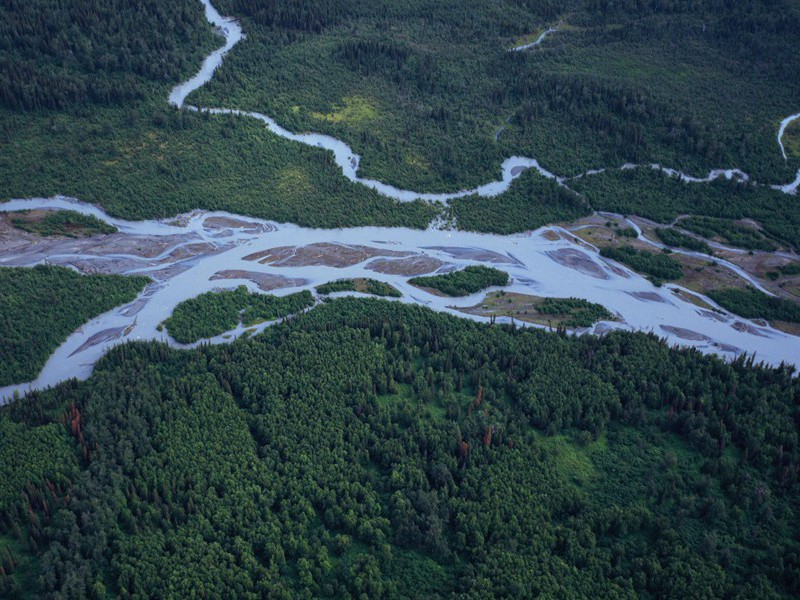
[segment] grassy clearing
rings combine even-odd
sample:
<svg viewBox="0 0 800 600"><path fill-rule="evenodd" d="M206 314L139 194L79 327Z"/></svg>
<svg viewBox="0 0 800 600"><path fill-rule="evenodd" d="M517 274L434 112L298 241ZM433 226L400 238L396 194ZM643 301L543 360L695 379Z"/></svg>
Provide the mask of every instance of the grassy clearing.
<svg viewBox="0 0 800 600"><path fill-rule="evenodd" d="M614 315L601 305L576 298L548 298L511 292L498 291L487 294L483 301L476 306L460 310L467 313L488 316L501 316L508 317L521 321L543 325L553 328L562 328L572 329L589 327L600 320L615 320Z"/></svg>

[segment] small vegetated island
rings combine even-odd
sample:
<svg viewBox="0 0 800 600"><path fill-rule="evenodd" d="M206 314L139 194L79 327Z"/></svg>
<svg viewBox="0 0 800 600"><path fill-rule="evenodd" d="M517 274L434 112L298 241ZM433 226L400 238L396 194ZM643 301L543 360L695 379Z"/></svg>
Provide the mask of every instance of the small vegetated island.
<svg viewBox="0 0 800 600"><path fill-rule="evenodd" d="M510 279L508 273L495 268L478 265L467 267L461 270L440 275L421 277L416 277L409 279L409 283L418 287L433 290L447 296L466 296L490 287L508 285Z"/></svg>
<svg viewBox="0 0 800 600"><path fill-rule="evenodd" d="M686 249L710 255L713 253L712 248L704 241L688 235L673 228L666 228L660 227L655 229L656 236L666 245Z"/></svg>
<svg viewBox="0 0 800 600"><path fill-rule="evenodd" d="M234 290L214 291L205 293L177 305L172 314L163 324L171 336L180 343L192 343L202 339L214 337L236 328L240 323L249 326L294 314L314 304L314 297L308 290L284 296L278 296L251 292L243 285Z"/></svg>
<svg viewBox="0 0 800 600"><path fill-rule="evenodd" d="M489 316L504 316L527 322L558 328L562 327L570 329L587 328L599 321L614 320L614 315L600 304L577 298L547 298L501 291L489 293L481 303L471 308L461 309L465 313Z"/></svg>
<svg viewBox="0 0 800 600"><path fill-rule="evenodd" d="M33 380L56 348L77 328L91 319L115 307L135 299L151 280L145 276L81 275L67 268L41 265L31 268L0 268L0 386Z"/></svg>
<svg viewBox="0 0 800 600"><path fill-rule="evenodd" d="M754 227L743 225L729 220L706 217L690 217L679 221L678 226L686 230L710 239L717 239L726 244L751 250L773 251L779 248L777 244L763 235L759 230Z"/></svg>
<svg viewBox="0 0 800 600"><path fill-rule="evenodd" d="M800 305L784 298L770 296L751 287L744 289L727 289L715 290L708 292L708 296L724 308L737 315L751 319L764 319L768 321L781 321L791 323L800 323Z"/></svg>
<svg viewBox="0 0 800 600"><path fill-rule="evenodd" d="M636 271L644 274L655 283L662 281L680 279L683 275L683 270L679 262L667 254L635 249L629 246L622 246L618 247L606 247L601 249L600 256L621 262Z"/></svg>
<svg viewBox="0 0 800 600"><path fill-rule="evenodd" d="M619 332L604 336L557 336L542 331L480 324L393 301L339 298L240 343L182 351L154 342L117 346L97 365L90 380L39 392L0 410L0 591L1 597L124 597L517 598L528 596L610 598L793 598L799 592L797 542L800 531L796 402L800 386L791 369L754 367L745 358L730 363L690 350L672 350L652 335Z"/></svg>
<svg viewBox="0 0 800 600"><path fill-rule="evenodd" d="M398 290L389 284L370 278L357 278L353 279L342 279L320 285L315 288L316 292L321 295L327 295L333 293L340 292L353 291L383 297L401 297L402 295Z"/></svg>
<svg viewBox="0 0 800 600"><path fill-rule="evenodd" d="M85 215L71 210L59 210L57 211L20 211L8 213L8 217L12 225L19 229L42 236L87 237L100 234L109 234L117 232L117 228L91 215Z"/></svg>

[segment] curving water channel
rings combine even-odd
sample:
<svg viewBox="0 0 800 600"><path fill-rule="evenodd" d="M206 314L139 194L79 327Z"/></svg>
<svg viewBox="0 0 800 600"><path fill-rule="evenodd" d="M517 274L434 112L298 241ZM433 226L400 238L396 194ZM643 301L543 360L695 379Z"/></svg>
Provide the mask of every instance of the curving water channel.
<svg viewBox="0 0 800 600"><path fill-rule="evenodd" d="M513 156L505 160L501 166L501 179L475 188L451 193L432 194L401 189L379 181L357 176L360 158L345 142L324 134L312 133L294 133L280 126L273 118L258 112L224 108L197 107L185 103L188 96L211 80L215 72L221 65L226 54L245 37L242 28L234 18L221 16L209 0L200 0L204 6L206 19L225 37L225 44L206 58L197 74L185 82L174 87L169 96L169 103L179 108L201 112L251 117L264 123L269 131L286 139L333 152L335 161L347 179L370 188L387 197L404 202L419 200L445 203L450 200L471 195L490 197L499 195L508 190L513 180L526 170L533 169L546 178L553 179L564 185L568 177L556 175L543 167L536 158ZM688 182L707 182L723 176L729 179L735 177L743 181L749 179L748 175L737 169L717 169L710 171L707 176L698 178L670 168L655 164L650 166ZM787 193L795 193L800 182L800 170L798 170L797 179L791 183L772 186ZM545 31L530 46L538 45L550 34L557 30L556 26ZM782 149L782 134L789 122L800 114L783 121L778 139ZM592 169L574 177L585 176L602 172L606 169ZM632 168L636 165L623 165L620 169Z"/></svg>
<svg viewBox="0 0 800 600"><path fill-rule="evenodd" d="M73 377L88 378L96 361L112 346L130 340L159 340L183 348L158 328L179 302L210 290L245 285L250 289L288 294L339 278L370 277L390 283L402 292L401 302L416 303L467 318L487 320L458 310L479 304L484 293L457 299L438 297L408 284L410 275L443 272L472 264L492 264L508 272L513 279L508 291L540 296L584 298L602 304L618 316L616 321L599 323L589 331L599 334L614 329L652 331L674 345L690 346L730 358L745 352L773 365L783 362L800 365L800 338L738 318L720 310L711 311L684 300L667 287L657 288L634 272L601 258L595 249L558 226L523 234L504 236L453 231L366 227L334 230L309 229L220 212L198 211L169 220L132 222L112 218L96 207L65 197L45 199L16 200L0 205L0 211L31 209L68 209L95 216L117 227L120 233L83 240L36 241L1 250L0 266L31 266L44 262L74 267L78 271L149 275L154 281L135 301L103 314L82 326L57 349L34 382L0 388L0 402L31 389L42 389ZM511 157L502 164L502 179L473 189L449 194L418 193L357 176L359 158L346 143L322 134L289 132L265 114L221 108L200 108L186 104L187 96L209 81L227 53L244 37L240 25L230 18L222 17L208 0L202 0L207 18L225 37L225 45L208 55L196 76L171 90L169 103L188 110L248 116L261 120L277 136L331 151L346 178L399 201L423 200L441 202L473 194L493 196L503 193L524 170L532 168L563 185L569 179L550 173L533 158ZM690 182L705 182L720 177L748 180L747 174L735 169L714 171L699 179L654 163L651 167ZM245 333L243 326L205 342L225 343ZM800 183L800 171L795 182L778 188L793 194ZM753 283L758 283L734 265L725 264ZM708 305L715 306L711 300L685 290ZM779 144L785 127L796 115L782 123ZM596 169L577 176L589 176L605 169Z"/></svg>
<svg viewBox="0 0 800 600"><path fill-rule="evenodd" d="M95 362L113 345L130 340L161 340L175 347L183 347L157 328L180 302L216 288L230 289L240 285L284 295L340 278L370 277L392 284L404 295L398 301L425 305L435 310L477 320L488 319L458 311L481 303L483 292L463 298L441 298L407 283L412 274L443 272L472 264L489 264L507 271L513 280L507 291L542 296L584 298L604 305L619 317L617 321L600 323L589 331L600 333L613 329L652 331L672 344L687 346L733 358L744 351L772 364L786 362L800 365L800 338L720 312L710 311L683 300L666 287L658 288L642 277L599 256L594 249L559 227L547 227L530 233L505 236L454 231L367 227L325 230L286 225L220 212L197 211L171 220L131 222L109 217L99 208L64 197L46 199L16 200L0 205L0 211L31 209L68 209L95 216L119 228L119 233L95 238L37 241L10 249L0 258L2 266L31 266L44 262L72 267L83 271L149 275L155 280L135 301L99 316L77 330L52 355L36 381L0 389L0 398L8 398L14 393L51 386L72 377L88 378ZM242 327L209 341L225 343L245 332Z"/></svg>

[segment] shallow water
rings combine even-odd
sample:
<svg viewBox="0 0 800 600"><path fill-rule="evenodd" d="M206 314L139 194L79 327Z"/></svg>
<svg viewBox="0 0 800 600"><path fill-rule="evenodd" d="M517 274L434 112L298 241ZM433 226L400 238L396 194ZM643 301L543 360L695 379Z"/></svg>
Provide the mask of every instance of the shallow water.
<svg viewBox="0 0 800 600"><path fill-rule="evenodd" d="M0 389L0 397L7 398L15 391L47 387L72 377L87 378L95 362L113 345L130 340L160 340L182 348L157 328L180 302L216 288L230 289L242 284L257 292L257 283L244 279L213 279L218 272L237 270L285 276L291 286L271 292L281 296L340 278L369 277L390 283L404 295L399 301L426 305L435 310L478 320L487 319L458 312L458 307L470 307L482 301L484 292L461 298L441 298L409 285L407 276L381 273L368 268L373 261L404 260L395 256L375 256L342 268L320 264L305 266L279 266L243 259L249 255L272 248L322 243L365 246L389 253L400 251L432 257L444 262L443 270L475 264L489 264L508 272L513 280L507 291L554 297L578 297L602 304L620 317L620 322L604 323L592 330L624 329L656 332L671 344L690 346L732 358L740 348L771 364L786 362L800 365L800 339L767 327L733 328L740 318L711 314L675 296L668 287L657 288L644 278L599 256L596 251L572 238L550 241L543 236L548 230L569 233L558 227L540 229L531 233L506 236L453 231L369 227L329 230L305 228L219 212L195 211L176 220L132 222L111 218L95 206L61 198L17 200L0 205L0 211L42 208L66 208L95 216L119 228L116 247L124 247L126 237L134 236L138 247L145 238L156 244L168 239L173 246L151 258L126 254L127 260L104 262L110 272L156 274L160 281L149 286L135 301L104 314L79 328L51 357L35 382ZM102 253L57 252L45 258L35 247L14 257L14 264L31 266L46 259L52 264L70 265L75 258L85 267L108 260ZM220 227L218 217L236 218L257 227ZM565 250L585 264L581 270L556 259ZM172 251L185 246L193 241L196 255L174 258ZM225 343L245 332L242 327L210 342ZM676 335L675 331L698 333L696 341ZM103 332L124 331L119 338L105 339ZM656 295L664 302L652 302ZM185 222L185 227L170 223Z"/></svg>
<svg viewBox="0 0 800 600"><path fill-rule="evenodd" d="M368 227L333 230L308 229L292 225L281 225L222 212L197 211L168 221L129 222L109 217L100 209L68 198L17 200L0 205L0 211L41 208L68 209L90 214L120 228L115 240L123 247L134 236L145 236L152 243L162 242L167 247L149 257L130 252L111 252L106 246L71 242L48 243L0 256L0 265L30 266L46 261L83 270L96 268L104 272L149 274L155 281L135 301L97 317L74 332L52 355L35 382L0 388L0 402L17 392L48 387L73 377L88 378L96 361L113 345L131 340L161 340L175 347L192 347L178 344L157 328L180 302L212 289L232 288L242 284L257 292L256 281L213 279L217 272L239 270L286 276L293 286L273 291L280 296L344 277L371 277L392 284L404 295L398 301L423 304L433 309L480 321L485 319L457 311L481 302L484 293L457 299L438 297L409 285L406 276L378 273L368 268L372 261L386 261L378 256L344 268L323 265L283 267L242 260L249 254L280 246L301 246L315 243L354 244L428 255L443 262L442 272L480 262L482 252L509 257L507 264L492 263L509 272L513 280L507 291L554 297L581 297L604 305L619 316L619 322L598 323L591 331L599 333L615 329L653 331L672 344L693 347L732 358L743 350L770 364L784 362L800 365L800 339L769 328L746 323L731 315L712 313L677 298L668 287L657 288L639 275L599 257L596 250L578 241L562 228L553 227L563 238L552 242L542 236L548 227L532 233L507 236L445 231L433 228L425 231ZM562 184L568 180L543 168L536 159L514 156L503 162L501 179L470 190L447 194L429 194L402 189L357 175L360 159L345 142L322 134L289 132L265 114L220 108L199 108L185 104L187 96L209 81L227 53L245 36L234 19L221 16L208 0L202 0L207 18L225 37L225 45L209 54L196 76L172 89L168 102L188 110L247 116L261 120L270 131L284 138L331 151L344 176L398 201L426 200L440 202L473 194L493 196L503 193L524 170L531 169ZM698 185L720 177L748 180L748 175L736 169L714 170L701 179L657 164L649 166ZM566 250L581 253L582 271L557 258ZM241 327L212 339L210 343L225 343L247 332ZM220 227L220 217L255 223L258 227ZM800 170L794 183L774 187L793 194L800 183ZM779 145L786 126L800 114L785 119L778 135ZM607 170L600 167L575 176L589 176ZM259 332L271 324L266 322L254 329ZM551 30L547 30L534 44L540 43Z"/></svg>

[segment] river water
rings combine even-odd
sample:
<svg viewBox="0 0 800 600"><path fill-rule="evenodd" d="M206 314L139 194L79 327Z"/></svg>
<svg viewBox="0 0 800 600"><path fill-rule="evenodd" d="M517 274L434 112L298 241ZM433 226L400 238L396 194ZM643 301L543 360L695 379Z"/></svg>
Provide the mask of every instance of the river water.
<svg viewBox="0 0 800 600"><path fill-rule="evenodd" d="M478 320L486 319L457 311L481 303L483 293L461 298L441 298L409 285L407 275L378 272L370 268L378 261L385 265L408 257L434 261L440 272L473 264L488 264L509 272L513 280L507 291L554 297L580 297L602 304L619 317L619 321L598 323L591 331L600 332L616 329L651 331L666 338L670 344L689 346L731 358L744 351L772 364L786 362L800 365L800 339L726 314L710 312L678 298L668 286L658 288L642 277L599 256L596 251L556 226L529 233L505 236L454 231L367 227L329 230L305 228L219 212L196 211L173 220L131 222L109 217L99 207L60 197L50 199L16 200L0 205L0 212L27 209L70 209L95 216L119 228L120 232L84 248L73 240L63 240L63 246L49 246L45 255L37 244L25 250L0 256L0 266L30 266L43 262L105 272L147 274L156 280L136 301L99 316L76 331L56 350L35 382L0 389L0 397L7 398L14 392L50 386L71 377L88 378L95 362L113 345L130 340L160 340L180 348L165 332L156 330L180 302L216 288L233 288L241 284L256 292L259 276L282 276L290 280L288 287L272 291L281 296L340 278L369 277L388 282L404 294L398 301L425 305L435 310ZM244 257L274 248L297 247L325 243L341 250L364 254L333 266L328 258L312 258L309 265L264 263ZM242 328L213 340L214 344L228 341L243 332ZM219 279L219 272L240 270L239 279ZM149 244L160 251L144 255L133 250Z"/></svg>
<svg viewBox="0 0 800 600"><path fill-rule="evenodd" d="M35 246L0 256L0 266L31 266L45 261L87 271L147 274L156 280L133 302L97 317L72 334L50 358L36 381L0 389L0 402L18 392L47 387L73 377L88 378L96 361L113 345L131 340L161 340L175 347L183 347L157 328L180 302L216 288L232 288L243 284L255 292L261 277L282 276L290 280L286 287L272 291L281 296L340 278L371 277L394 285L404 295L398 301L426 305L432 309L478 320L485 319L457 310L480 303L484 293L457 299L438 297L409 285L407 275L378 272L370 268L378 261L402 260L397 256L380 256L400 252L438 263L440 272L478 263L491 264L508 272L513 279L508 291L551 297L578 297L602 304L618 316L617 321L599 323L589 331L599 334L613 329L652 331L674 345L690 346L731 358L745 351L770 364L785 362L800 365L800 338L738 319L728 313L707 311L676 296L669 286L657 288L636 273L602 259L594 250L556 226L518 235L504 236L451 231L369 227L333 230L310 229L223 213L198 211L171 220L132 222L111 218L98 208L67 198L16 200L0 205L0 211L31 209L69 209L96 216L121 230L96 247L68 242ZM228 51L245 37L235 20L221 16L208 0L202 0L207 19L225 36L225 45L208 56L197 75L172 90L168 102L183 109L248 116L261 120L277 136L331 151L346 178L399 201L424 200L442 202L472 194L494 196L504 192L521 172L530 168L563 184L567 180L544 169L535 158L512 157L503 162L501 179L473 189L449 194L418 193L357 176L359 158L346 143L322 134L289 132L265 114L219 108L200 108L186 104L187 96L209 81ZM322 264L284 265L245 260L246 256L273 248L304 246L323 243L371 254L347 265ZM721 176L746 180L747 175L737 170L714 170L706 178L696 178L656 165L651 166L698 184ZM242 327L209 341L222 344L244 333ZM146 257L136 250L144 243L163 249ZM220 272L238 270L240 279L220 279ZM800 182L800 172L796 181L780 188L792 194ZM585 177L604 170L586 171ZM232 219L247 223L230 225Z"/></svg>

